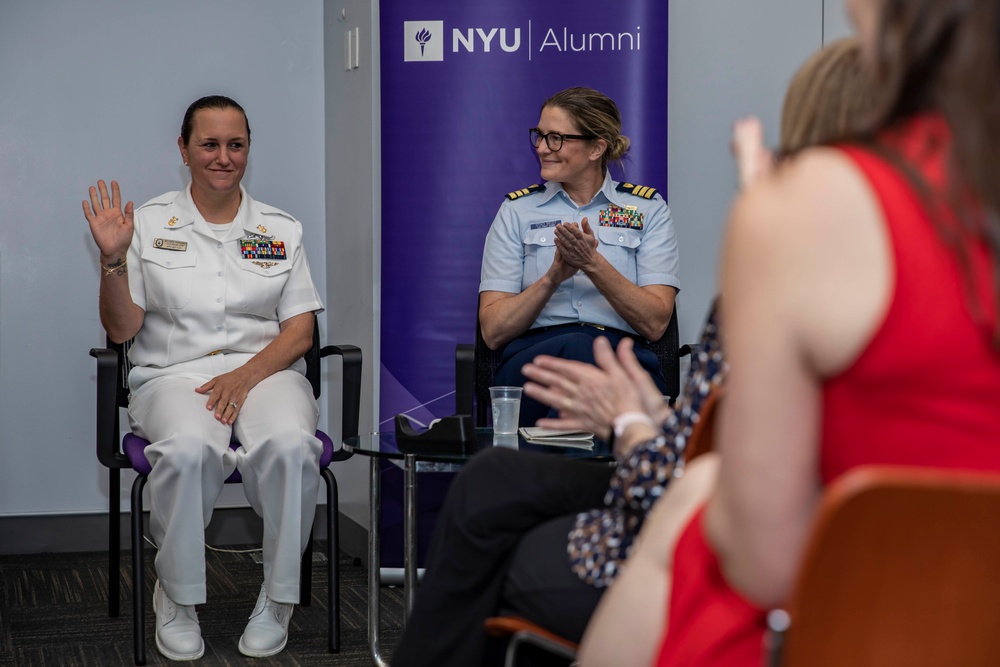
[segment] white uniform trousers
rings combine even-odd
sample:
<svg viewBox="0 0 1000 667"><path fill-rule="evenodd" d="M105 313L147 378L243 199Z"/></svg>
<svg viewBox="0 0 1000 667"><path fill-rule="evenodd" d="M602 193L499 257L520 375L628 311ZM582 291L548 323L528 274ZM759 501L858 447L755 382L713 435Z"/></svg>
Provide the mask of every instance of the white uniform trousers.
<svg viewBox="0 0 1000 667"><path fill-rule="evenodd" d="M226 478L238 467L247 499L263 521L264 581L269 598L281 603L299 602L300 558L310 534L316 505L322 444L315 436L319 410L309 383L298 371L284 370L265 379L251 390L232 427L221 424L206 407L208 396L194 391L213 376L186 373L157 377L143 384L132 396L128 412L133 433L152 442L145 452L153 468L148 479L151 536L159 550L155 560L157 575L167 595L180 605L203 604L206 600L205 531ZM233 452L229 447L233 430L242 447Z"/></svg>

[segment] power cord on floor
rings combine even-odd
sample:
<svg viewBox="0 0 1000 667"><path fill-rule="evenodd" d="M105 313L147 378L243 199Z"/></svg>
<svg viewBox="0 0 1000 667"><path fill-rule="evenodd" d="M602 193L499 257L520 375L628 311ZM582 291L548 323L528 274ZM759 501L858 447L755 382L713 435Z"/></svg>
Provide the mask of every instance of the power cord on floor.
<svg viewBox="0 0 1000 667"><path fill-rule="evenodd" d="M262 548L244 549L240 550L236 549L225 549L216 547L206 544L206 549L216 552L221 553L241 554L258 553L262 553ZM156 545L144 533L143 539L155 549Z"/></svg>

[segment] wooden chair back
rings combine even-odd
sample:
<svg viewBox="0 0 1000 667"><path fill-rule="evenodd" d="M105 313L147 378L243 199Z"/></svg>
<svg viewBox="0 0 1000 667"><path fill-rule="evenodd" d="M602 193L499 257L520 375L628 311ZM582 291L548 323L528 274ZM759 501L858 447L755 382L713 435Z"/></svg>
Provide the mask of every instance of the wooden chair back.
<svg viewBox="0 0 1000 667"><path fill-rule="evenodd" d="M909 468L865 467L847 474L826 490L788 609L789 630L772 635L772 664L787 667L859 667L897 665L911 667L958 665L965 667L1000 665L1000 531L995 530L1000 513L1000 476Z"/></svg>
<svg viewBox="0 0 1000 667"><path fill-rule="evenodd" d="M724 385L714 385L705 399L698 414L698 420L693 426L684 451L684 463L689 463L699 456L713 450L718 409L724 392Z"/></svg>

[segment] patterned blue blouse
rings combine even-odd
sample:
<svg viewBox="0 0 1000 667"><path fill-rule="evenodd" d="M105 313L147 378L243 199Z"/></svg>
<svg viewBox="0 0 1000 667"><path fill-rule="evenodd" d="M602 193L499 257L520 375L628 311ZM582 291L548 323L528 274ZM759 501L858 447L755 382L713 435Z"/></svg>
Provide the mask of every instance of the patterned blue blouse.
<svg viewBox="0 0 1000 667"><path fill-rule="evenodd" d="M699 421L701 410L712 389L723 384L728 369L720 339L717 320L719 303L716 298L702 331L700 342L693 354L688 378L673 410L663 426L663 434L655 439L638 445L625 456L618 457L618 465L604 500L606 506L579 514L569 536L568 552L571 568L581 579L598 588L611 585L628 555L646 516L671 479L681 476L685 451L694 426Z"/></svg>

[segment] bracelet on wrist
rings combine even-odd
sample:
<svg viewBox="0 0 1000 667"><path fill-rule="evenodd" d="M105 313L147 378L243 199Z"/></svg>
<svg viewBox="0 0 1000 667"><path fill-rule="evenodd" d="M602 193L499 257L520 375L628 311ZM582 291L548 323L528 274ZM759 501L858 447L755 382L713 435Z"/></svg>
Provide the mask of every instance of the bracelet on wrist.
<svg viewBox="0 0 1000 667"><path fill-rule="evenodd" d="M127 259L117 264L107 265L107 266L99 262L100 267L103 271L105 276L113 275L120 272L124 272L127 266Z"/></svg>
<svg viewBox="0 0 1000 667"><path fill-rule="evenodd" d="M628 427L637 424L645 424L655 431L657 430L657 426L651 417L644 412L636 411L630 411L617 415L613 421L613 431L616 439L620 438Z"/></svg>

